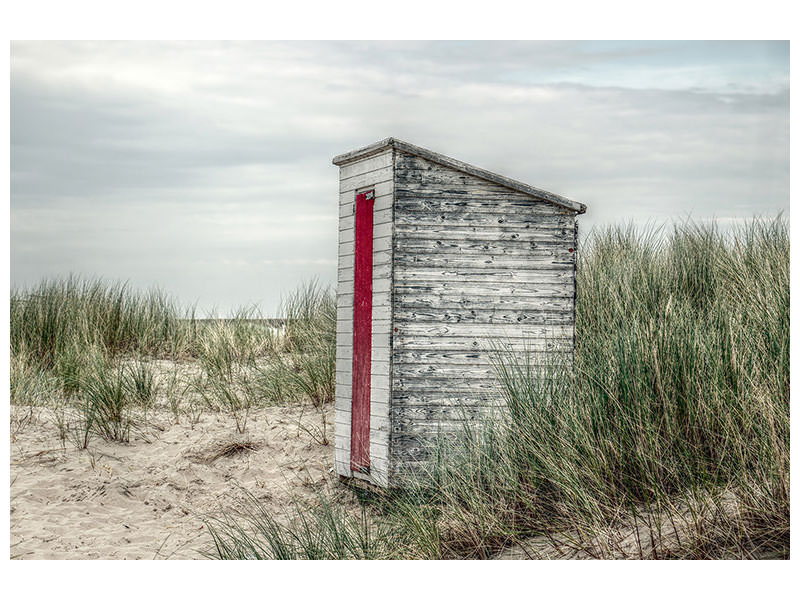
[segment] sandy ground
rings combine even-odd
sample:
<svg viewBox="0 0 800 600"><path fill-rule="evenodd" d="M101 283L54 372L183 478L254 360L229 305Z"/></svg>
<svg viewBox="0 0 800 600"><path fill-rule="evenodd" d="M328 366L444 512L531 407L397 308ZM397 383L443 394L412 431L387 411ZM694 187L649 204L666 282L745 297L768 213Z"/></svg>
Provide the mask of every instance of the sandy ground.
<svg viewBox="0 0 800 600"><path fill-rule="evenodd" d="M178 424L166 409L151 416L154 426L129 443L111 443L94 438L88 450L79 450L69 441L62 447L56 426L47 409L36 409L26 423L27 408L11 406L12 430L10 456L10 556L19 559L200 559L212 546L202 518L239 506L248 491L274 512L283 512L293 496L312 498L335 479L331 472L333 448L316 442L303 428L320 424L320 415L312 410L293 407L266 407L253 412L244 435L237 434L232 418L218 413L203 414L194 426L184 418ZM256 448L229 456L219 454L230 442L249 442ZM25 424L17 429L13 423L21 421ZM331 424L332 412L326 416Z"/></svg>

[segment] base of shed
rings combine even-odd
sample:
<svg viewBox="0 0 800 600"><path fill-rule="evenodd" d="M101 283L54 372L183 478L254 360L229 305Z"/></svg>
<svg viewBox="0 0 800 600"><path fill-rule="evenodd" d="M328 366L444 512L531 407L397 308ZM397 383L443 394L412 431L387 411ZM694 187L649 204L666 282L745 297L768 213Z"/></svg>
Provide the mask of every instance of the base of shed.
<svg viewBox="0 0 800 600"><path fill-rule="evenodd" d="M357 490L364 491L384 496L389 492L389 489L375 484L369 481L361 479L339 475L339 482L349 488Z"/></svg>

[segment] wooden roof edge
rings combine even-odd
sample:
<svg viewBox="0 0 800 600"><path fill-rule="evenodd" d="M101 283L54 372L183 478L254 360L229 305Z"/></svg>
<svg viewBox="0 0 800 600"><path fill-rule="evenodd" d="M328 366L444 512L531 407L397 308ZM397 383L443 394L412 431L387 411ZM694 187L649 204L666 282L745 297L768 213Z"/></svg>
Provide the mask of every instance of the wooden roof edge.
<svg viewBox="0 0 800 600"><path fill-rule="evenodd" d="M398 139L390 137L356 150L336 156L332 161L334 165L340 166L378 154L387 148L392 147L404 152L421 157L454 169L526 194L531 196L574 211L578 214L584 214L587 207L583 204L560 195L537 188L524 183L469 164L439 153L409 143Z"/></svg>

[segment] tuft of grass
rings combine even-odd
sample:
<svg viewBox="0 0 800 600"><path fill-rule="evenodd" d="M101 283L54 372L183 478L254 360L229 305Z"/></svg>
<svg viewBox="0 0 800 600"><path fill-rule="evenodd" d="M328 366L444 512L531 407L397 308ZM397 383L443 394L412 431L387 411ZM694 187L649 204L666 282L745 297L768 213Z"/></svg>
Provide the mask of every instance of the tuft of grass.
<svg viewBox="0 0 800 600"><path fill-rule="evenodd" d="M238 369L227 376L201 376L193 382L194 389L198 392L208 408L224 412L233 417L237 431L241 434L245 433L250 412L255 404L254 390L247 371Z"/></svg>
<svg viewBox="0 0 800 600"><path fill-rule="evenodd" d="M388 558L392 556L391 539L385 527L371 520L365 506L355 515L342 505L321 495L313 506L304 506L296 502L282 519L277 518L267 511L252 494L248 494L246 504L240 511L207 520L206 524L214 544L214 551L211 557L228 560L294 560L303 559L314 560L379 559Z"/></svg>
<svg viewBox="0 0 800 600"><path fill-rule="evenodd" d="M81 422L83 434L83 448L87 448L91 433L96 433L106 440L124 442L128 441L133 419L131 410L134 399L135 387L125 366L121 364L113 365L101 354L94 357L86 373L81 382L80 395Z"/></svg>
<svg viewBox="0 0 800 600"><path fill-rule="evenodd" d="M323 288L314 280L300 286L283 301L283 313L286 319L286 326L272 364L265 376L265 384L273 395L306 400L319 409L332 402L335 394L336 308L336 297L330 288Z"/></svg>
<svg viewBox="0 0 800 600"><path fill-rule="evenodd" d="M40 406L48 401L59 390L59 383L51 374L34 368L26 357L12 354L10 358L9 370L10 378L10 403L17 405Z"/></svg>
<svg viewBox="0 0 800 600"><path fill-rule="evenodd" d="M179 422L182 400L188 386L180 377L180 370L177 366L173 366L169 373L165 375L163 388L169 408L173 415L176 424Z"/></svg>
<svg viewBox="0 0 800 600"><path fill-rule="evenodd" d="M156 397L158 393L159 385L152 368L147 362L139 358L128 366L128 378L131 396L138 405L145 409L149 409L154 405Z"/></svg>
<svg viewBox="0 0 800 600"><path fill-rule="evenodd" d="M221 458L230 458L256 451L260 448L260 444L248 439L243 440L234 440L226 442L217 443L202 451L196 452L190 455L193 461L205 464L212 464Z"/></svg>
<svg viewBox="0 0 800 600"><path fill-rule="evenodd" d="M239 308L232 317L227 319L212 318L203 320L198 330L196 353L204 369L210 377L220 377L230 379L236 366L240 365L255 367L259 358L270 355L276 343L274 335L255 308Z"/></svg>

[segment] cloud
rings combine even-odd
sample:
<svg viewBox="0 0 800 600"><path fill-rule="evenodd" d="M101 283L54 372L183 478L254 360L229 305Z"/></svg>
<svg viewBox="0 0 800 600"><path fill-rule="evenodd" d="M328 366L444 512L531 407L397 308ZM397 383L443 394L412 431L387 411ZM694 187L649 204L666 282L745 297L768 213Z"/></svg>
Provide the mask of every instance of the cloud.
<svg viewBox="0 0 800 600"><path fill-rule="evenodd" d="M277 311L280 294L310 276L331 284L335 280L337 175L331 156L392 135L582 201L589 206L582 228L625 220L646 221L686 216L727 220L788 210L789 87L787 43L550 42L154 43L24 43L11 45L11 276L17 286L69 271L127 279L137 285L158 284L187 301L224 310L259 301L267 314Z"/></svg>

